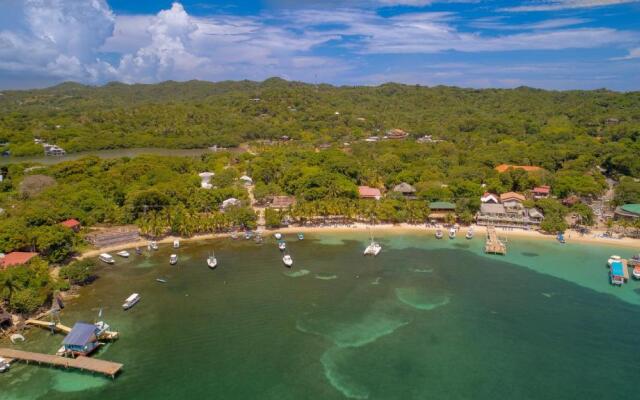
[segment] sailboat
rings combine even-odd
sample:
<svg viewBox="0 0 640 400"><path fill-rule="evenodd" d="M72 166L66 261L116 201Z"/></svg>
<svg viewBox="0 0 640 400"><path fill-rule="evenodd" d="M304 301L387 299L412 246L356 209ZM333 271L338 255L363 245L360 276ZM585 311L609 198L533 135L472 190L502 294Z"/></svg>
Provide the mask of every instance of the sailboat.
<svg viewBox="0 0 640 400"><path fill-rule="evenodd" d="M370 255L377 256L380 252L382 248L382 247L379 243L374 241L373 235L371 235L371 239L370 244L366 247L364 251L364 255Z"/></svg>
<svg viewBox="0 0 640 400"><path fill-rule="evenodd" d="M217 260L213 252L208 256L207 260L207 264L210 269L215 269L217 266Z"/></svg>

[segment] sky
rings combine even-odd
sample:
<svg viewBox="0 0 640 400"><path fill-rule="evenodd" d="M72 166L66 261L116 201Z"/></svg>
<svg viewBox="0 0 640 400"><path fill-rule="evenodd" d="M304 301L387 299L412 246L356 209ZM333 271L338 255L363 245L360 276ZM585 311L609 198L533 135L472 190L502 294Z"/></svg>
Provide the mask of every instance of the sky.
<svg viewBox="0 0 640 400"><path fill-rule="evenodd" d="M66 80L98 85L113 81L129 83L151 83L169 80L262 80L275 76L290 80L341 85L376 85L388 82L428 85L450 85L475 88L528 86L556 90L605 88L620 91L640 91L640 0L235 0L0 0L0 89L21 89L50 86Z"/></svg>

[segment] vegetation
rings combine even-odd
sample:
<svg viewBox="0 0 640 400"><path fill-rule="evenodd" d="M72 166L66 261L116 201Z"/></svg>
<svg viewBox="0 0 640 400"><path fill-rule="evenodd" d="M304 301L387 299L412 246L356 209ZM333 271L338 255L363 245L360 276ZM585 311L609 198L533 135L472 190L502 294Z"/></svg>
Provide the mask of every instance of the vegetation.
<svg viewBox="0 0 640 400"><path fill-rule="evenodd" d="M65 279L71 285L82 285L92 282L96 277L96 266L94 262L90 260L78 260L80 261L75 261L61 268L59 274L60 278Z"/></svg>

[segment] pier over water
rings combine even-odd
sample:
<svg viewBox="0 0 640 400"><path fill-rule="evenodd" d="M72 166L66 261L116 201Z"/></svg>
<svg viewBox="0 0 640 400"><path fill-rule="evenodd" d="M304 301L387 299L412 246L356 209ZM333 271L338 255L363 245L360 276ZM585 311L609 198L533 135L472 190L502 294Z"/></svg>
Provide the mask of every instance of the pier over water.
<svg viewBox="0 0 640 400"><path fill-rule="evenodd" d="M0 348L0 356L11 362L15 360L22 361L29 363L48 364L46 365L68 368L79 369L77 370L96 372L114 378L122 368L123 364L103 360L81 356L76 358L68 358L52 355L24 351L4 348Z"/></svg>

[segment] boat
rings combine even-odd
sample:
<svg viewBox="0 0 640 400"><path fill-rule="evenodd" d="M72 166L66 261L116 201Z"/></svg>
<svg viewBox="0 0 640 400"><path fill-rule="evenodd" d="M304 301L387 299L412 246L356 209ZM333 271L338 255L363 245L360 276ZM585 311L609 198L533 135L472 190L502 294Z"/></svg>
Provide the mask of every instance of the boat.
<svg viewBox="0 0 640 400"><path fill-rule="evenodd" d="M616 255L613 255L608 259L607 263L610 268L615 262L621 262L622 260L620 256Z"/></svg>
<svg viewBox="0 0 640 400"><path fill-rule="evenodd" d="M231 238L234 240L236 240L238 237L237 231L236 233L235 231L231 233Z"/></svg>
<svg viewBox="0 0 640 400"><path fill-rule="evenodd" d="M628 265L636 267L634 266L636 266L640 265L640 254L639 254L632 256L628 261Z"/></svg>
<svg viewBox="0 0 640 400"><path fill-rule="evenodd" d="M141 296L137 293L133 293L126 299L122 306L124 310L127 310L131 308L141 300Z"/></svg>
<svg viewBox="0 0 640 400"><path fill-rule="evenodd" d="M109 254L107 253L103 253L99 255L99 260L100 260L108 264L114 264L115 262L114 258Z"/></svg>
<svg viewBox="0 0 640 400"><path fill-rule="evenodd" d="M175 254L171 254L170 257L170 261L169 259L170 265L174 265L177 264L178 260L178 256Z"/></svg>
<svg viewBox="0 0 640 400"><path fill-rule="evenodd" d="M290 267L293 265L293 261L292 257L288 254L285 254L282 259L284 264L288 267Z"/></svg>
<svg viewBox="0 0 640 400"><path fill-rule="evenodd" d="M141 255L142 254L142 250L138 247L137 248L136 246L135 251L137 255Z"/></svg>
<svg viewBox="0 0 640 400"><path fill-rule="evenodd" d="M449 235L448 233L449 239L455 239L456 235L456 229L453 227L452 226L449 230Z"/></svg>
<svg viewBox="0 0 640 400"><path fill-rule="evenodd" d="M156 281L160 283L167 283L167 280L163 278L156 278Z"/></svg>
<svg viewBox="0 0 640 400"><path fill-rule="evenodd" d="M10 363L6 360L4 358L0 357L0 373L3 373L9 370L10 368Z"/></svg>
<svg viewBox="0 0 640 400"><path fill-rule="evenodd" d="M149 248L152 250L158 250L159 247L156 241L151 241L149 244Z"/></svg>
<svg viewBox="0 0 640 400"><path fill-rule="evenodd" d="M609 273L610 277L610 283L615 286L622 286L625 282L628 277L628 271L626 271L626 263L618 256L612 256L608 261L610 269Z"/></svg>
<svg viewBox="0 0 640 400"><path fill-rule="evenodd" d="M280 232L276 232L274 235L275 239L279 240L282 239L282 234Z"/></svg>
<svg viewBox="0 0 640 400"><path fill-rule="evenodd" d="M177 239L173 241L173 248L177 249L178 247L179 249L180 245L179 239L178 241Z"/></svg>
<svg viewBox="0 0 640 400"><path fill-rule="evenodd" d="M130 253L128 251L124 250L122 251L120 251L116 253L119 256L124 258L128 258L130 255Z"/></svg>
<svg viewBox="0 0 640 400"><path fill-rule="evenodd" d="M564 236L562 232L558 232L556 238L558 242L564 244L565 242Z"/></svg>
<svg viewBox="0 0 640 400"><path fill-rule="evenodd" d="M297 238L298 236L298 240L304 240L304 234L302 233L298 233Z"/></svg>
<svg viewBox="0 0 640 400"><path fill-rule="evenodd" d="M640 280L640 265L636 265L633 270L632 273L633 278L637 280Z"/></svg>
<svg viewBox="0 0 640 400"><path fill-rule="evenodd" d="M443 234L442 229L438 228L437 230L436 228L435 236L437 239L441 239L443 238Z"/></svg>
<svg viewBox="0 0 640 400"><path fill-rule="evenodd" d="M259 244L263 243L263 239L262 235L258 234L256 234L254 240L255 243Z"/></svg>
<svg viewBox="0 0 640 400"><path fill-rule="evenodd" d="M25 340L24 336L20 334L17 333L15 334L10 335L10 341L13 343L11 344L15 344L18 342L24 342Z"/></svg>
<svg viewBox="0 0 640 400"><path fill-rule="evenodd" d="M472 239L474 235L474 232L473 227L470 227L467 231L465 235L465 238L468 239Z"/></svg>
<svg viewBox="0 0 640 400"><path fill-rule="evenodd" d="M278 248L282 251L284 251L286 248L286 243L283 241L279 241L278 244Z"/></svg>
<svg viewBox="0 0 640 400"><path fill-rule="evenodd" d="M374 241L373 235L371 235L371 237L370 244L366 247L364 251L364 255L370 255L377 256L380 252L382 248L382 247L379 243Z"/></svg>
<svg viewBox="0 0 640 400"><path fill-rule="evenodd" d="M245 239L248 240L252 239L253 235L254 236L252 232L250 231L246 231L245 234Z"/></svg>
<svg viewBox="0 0 640 400"><path fill-rule="evenodd" d="M104 321L99 321L94 324L96 327L96 336L100 338L104 334L110 329L110 326Z"/></svg>
<svg viewBox="0 0 640 400"><path fill-rule="evenodd" d="M209 255L207 259L207 263L208 267L212 269L216 268L218 262L213 252Z"/></svg>

